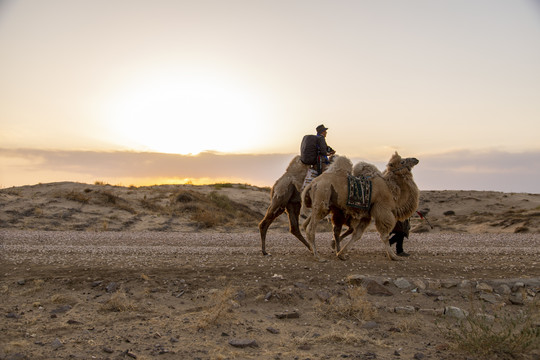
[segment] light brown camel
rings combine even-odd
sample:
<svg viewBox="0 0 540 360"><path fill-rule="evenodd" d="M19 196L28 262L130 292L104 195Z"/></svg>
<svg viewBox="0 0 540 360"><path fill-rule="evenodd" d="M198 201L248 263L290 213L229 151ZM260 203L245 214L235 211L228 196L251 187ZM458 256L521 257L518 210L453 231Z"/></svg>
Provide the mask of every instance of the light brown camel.
<svg viewBox="0 0 540 360"><path fill-rule="evenodd" d="M311 216L307 221L306 236L316 259L319 259L315 244L315 232L317 223L331 212L334 229L334 237L336 253L339 258L344 259L344 253L355 241L359 239L373 218L388 257L393 260L403 260L394 253L389 244L389 234L397 220L401 221L410 217L418 207L419 199L419 191L414 181L411 170L419 161L415 158L402 159L396 152L391 158L384 173L380 173L374 166L366 163L360 163L355 166L354 176L366 175L371 176L372 191L371 196L371 204L368 210L347 206L348 190L347 172L333 173L329 170L318 177L303 191L302 198L305 206L312 208ZM340 232L344 224L349 226L352 231L351 239L340 250Z"/></svg>
<svg viewBox="0 0 540 360"><path fill-rule="evenodd" d="M302 163L299 155L292 159L285 172L275 183L272 188L270 193L271 201L264 217L258 225L261 237L261 245L263 255L268 255L265 244L267 231L272 222L286 210L289 222L289 231L304 244L307 248L311 250L310 246L300 231L299 224L299 217L302 203L301 200L301 191L309 166Z"/></svg>

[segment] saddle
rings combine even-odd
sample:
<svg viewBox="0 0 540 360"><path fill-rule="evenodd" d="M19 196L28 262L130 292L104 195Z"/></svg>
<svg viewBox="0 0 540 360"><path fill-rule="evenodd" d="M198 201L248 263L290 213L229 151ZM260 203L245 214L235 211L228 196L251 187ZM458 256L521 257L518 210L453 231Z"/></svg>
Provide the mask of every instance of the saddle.
<svg viewBox="0 0 540 360"><path fill-rule="evenodd" d="M357 177L350 175L348 177L348 191L347 206L367 210L369 209L371 205L372 183L369 176L363 176Z"/></svg>

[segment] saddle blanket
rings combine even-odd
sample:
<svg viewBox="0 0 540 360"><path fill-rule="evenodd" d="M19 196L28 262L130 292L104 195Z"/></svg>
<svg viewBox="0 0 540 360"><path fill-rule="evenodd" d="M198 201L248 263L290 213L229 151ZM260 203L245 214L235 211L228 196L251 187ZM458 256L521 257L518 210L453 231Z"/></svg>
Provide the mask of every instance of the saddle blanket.
<svg viewBox="0 0 540 360"><path fill-rule="evenodd" d="M369 209L371 204L372 184L371 180L366 176L354 177L356 176L348 175L348 196L347 205L353 207L363 209Z"/></svg>

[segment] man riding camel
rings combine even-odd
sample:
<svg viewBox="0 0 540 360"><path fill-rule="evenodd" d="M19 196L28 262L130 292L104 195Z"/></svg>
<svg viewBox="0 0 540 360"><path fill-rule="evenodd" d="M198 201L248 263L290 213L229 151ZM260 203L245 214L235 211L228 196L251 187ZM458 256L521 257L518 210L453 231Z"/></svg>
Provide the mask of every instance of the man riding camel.
<svg viewBox="0 0 540 360"><path fill-rule="evenodd" d="M301 144L301 160L305 165L310 165L317 171L317 175L320 175L325 168L330 162L328 157L335 154L335 150L328 146L325 139L326 137L328 128L327 128L322 124L316 127L317 135L305 135Z"/></svg>

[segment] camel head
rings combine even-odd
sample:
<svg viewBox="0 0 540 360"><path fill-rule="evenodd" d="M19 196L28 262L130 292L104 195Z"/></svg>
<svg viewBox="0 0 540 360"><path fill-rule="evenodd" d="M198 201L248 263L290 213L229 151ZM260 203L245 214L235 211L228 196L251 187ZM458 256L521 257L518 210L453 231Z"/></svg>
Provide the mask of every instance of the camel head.
<svg viewBox="0 0 540 360"><path fill-rule="evenodd" d="M394 155L393 154L391 158L387 165L387 169L385 169L389 172L398 172L402 170L406 170L411 171L413 167L419 163L419 160L415 158L405 158L403 159L396 151Z"/></svg>

